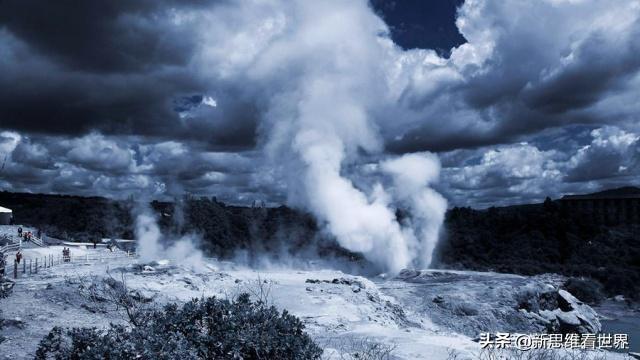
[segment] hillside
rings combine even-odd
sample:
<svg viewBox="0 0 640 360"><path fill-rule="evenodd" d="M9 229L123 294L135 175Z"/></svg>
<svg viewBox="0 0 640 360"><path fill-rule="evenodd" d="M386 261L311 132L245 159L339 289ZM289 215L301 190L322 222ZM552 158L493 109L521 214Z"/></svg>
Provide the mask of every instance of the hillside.
<svg viewBox="0 0 640 360"><path fill-rule="evenodd" d="M560 201L548 201L543 204L534 204L477 210L469 208L453 208L447 212L443 236L436 253L437 267L523 274L530 275L551 272L572 276L587 276L601 281L608 295L624 294L636 298L640 292L640 224L622 224L610 225L593 221L591 214L580 211L570 211L560 205ZM211 255L229 258L242 254L248 263L261 261L264 255L283 258L296 254L363 261L361 257L343 250L330 238L319 232L316 223L310 215L284 206L276 208L260 208L229 206L210 198L188 198L178 204L157 201L151 204L157 215L163 231L176 234L195 233L200 235L202 248ZM105 237L133 238L132 210L135 205L129 201L117 201L96 197L89 198L70 196L25 194L0 192L0 204L13 209L16 223L42 227L50 236L71 240L83 241Z"/></svg>
<svg viewBox="0 0 640 360"><path fill-rule="evenodd" d="M202 249L210 255L226 258L242 255L247 262L261 261L263 255L268 254L272 257L287 257L292 254L305 254L314 258L319 255L328 258L363 259L338 247L334 240L319 233L314 220L310 215L284 206L272 208L229 206L212 198L186 198L176 203L155 201L150 204L164 233L174 235L195 234ZM14 223L40 227L48 236L70 241L89 242L103 238L134 238L133 215L137 209L134 201L120 201L97 197L87 197L0 192L0 204L14 210Z"/></svg>
<svg viewBox="0 0 640 360"><path fill-rule="evenodd" d="M447 214L445 222L446 231L437 251L437 256L440 266L447 267L517 273L530 275L551 272L574 276L586 276L600 281L609 295L622 294L637 298L640 293L640 223L619 223L611 224L594 220L594 214L588 210L569 209L561 205L560 201L547 200L544 204L537 204L477 210L469 208L453 208Z"/></svg>

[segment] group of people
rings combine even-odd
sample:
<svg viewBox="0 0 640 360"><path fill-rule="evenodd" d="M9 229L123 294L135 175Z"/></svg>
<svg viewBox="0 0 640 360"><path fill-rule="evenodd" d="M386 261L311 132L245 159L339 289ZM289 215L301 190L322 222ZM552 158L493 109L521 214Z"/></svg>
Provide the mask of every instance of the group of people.
<svg viewBox="0 0 640 360"><path fill-rule="evenodd" d="M66 262L70 262L71 258L70 253L70 249L66 247L63 247L62 254L63 252L63 261Z"/></svg>
<svg viewBox="0 0 640 360"><path fill-rule="evenodd" d="M22 227L18 227L18 236L22 238L26 241L31 241L33 237L34 237L32 232L30 231L23 231ZM38 229L37 236L37 238L41 238L41 231L42 230Z"/></svg>

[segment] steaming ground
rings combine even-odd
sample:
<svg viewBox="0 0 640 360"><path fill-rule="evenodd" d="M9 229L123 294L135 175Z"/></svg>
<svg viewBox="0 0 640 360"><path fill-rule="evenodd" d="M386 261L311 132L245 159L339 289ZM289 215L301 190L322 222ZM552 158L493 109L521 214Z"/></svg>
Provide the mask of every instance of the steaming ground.
<svg viewBox="0 0 640 360"><path fill-rule="evenodd" d="M112 310L100 309L83 295L83 289L92 281L100 281L105 277L124 278L129 289L136 290L156 306L169 302L184 302L194 297L209 296L232 297L244 291L257 296L268 292L267 300L282 309L286 309L303 320L310 335L325 348L325 357L331 359L360 345L363 339L392 347L396 359L447 359L452 348L464 358L478 353L480 347L472 339L478 327L491 320L499 328L515 313L508 299L509 292L520 287L547 282L552 283L558 279L468 272L437 272L403 273L395 279L357 277L333 270L307 270L277 269L256 271L231 263L205 259L198 270L167 261L156 262L152 267L143 268L137 259L121 258L102 263L73 263L42 270L39 274L19 280L13 295L1 301L5 319L16 320L1 332L8 339L0 345L0 355L8 359L32 359L38 342L54 326L106 326L111 322L123 322L124 318ZM475 315L452 311L464 302L478 311ZM436 306L433 301L434 296L440 296L453 307ZM513 329L526 325L513 323ZM90 254L99 250L83 250ZM503 312L505 317L495 316Z"/></svg>

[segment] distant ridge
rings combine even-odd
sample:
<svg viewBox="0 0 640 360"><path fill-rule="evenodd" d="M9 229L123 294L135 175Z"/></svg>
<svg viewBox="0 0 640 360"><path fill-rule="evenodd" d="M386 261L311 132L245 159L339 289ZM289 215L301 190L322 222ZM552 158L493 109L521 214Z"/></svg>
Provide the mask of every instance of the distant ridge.
<svg viewBox="0 0 640 360"><path fill-rule="evenodd" d="M636 198L640 198L640 188L632 186L627 186L625 187L615 188L589 194L575 195L566 195L562 197L563 200L586 199L617 199Z"/></svg>

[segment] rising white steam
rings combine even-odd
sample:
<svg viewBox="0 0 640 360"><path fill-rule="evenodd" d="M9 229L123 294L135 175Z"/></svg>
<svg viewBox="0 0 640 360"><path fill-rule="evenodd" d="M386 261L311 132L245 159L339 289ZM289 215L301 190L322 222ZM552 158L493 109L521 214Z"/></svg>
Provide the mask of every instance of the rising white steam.
<svg viewBox="0 0 640 360"><path fill-rule="evenodd" d="M155 217L150 211L144 210L143 212L137 215L135 223L135 233L138 245L137 251L141 260L145 262L159 260L162 247L160 242L161 238L161 232Z"/></svg>
<svg viewBox="0 0 640 360"><path fill-rule="evenodd" d="M183 265L196 270L205 268L203 255L196 245L197 238L193 235L186 235L178 237L175 239L164 239L156 218L150 208L146 205L138 205L137 213L135 220L135 233L138 244L137 250L139 257L142 262L146 262L164 260L169 260L177 264Z"/></svg>
<svg viewBox="0 0 640 360"><path fill-rule="evenodd" d="M411 210L412 217L407 225L414 230L418 240L417 246L419 255L420 265L427 266L431 263L432 255L439 237L440 227L443 222L448 202L438 193L428 186L438 180L440 169L440 163L435 155L428 153L419 154L408 154L396 159L384 161L381 165L382 170L393 177L393 193L403 206Z"/></svg>
<svg viewBox="0 0 640 360"><path fill-rule="evenodd" d="M407 56L389 40L387 26L371 9L365 0L343 1L272 1L243 2L239 5L223 6L215 11L206 34L211 45L202 52L203 64L215 68L217 81L245 80L247 89L263 100L266 110L261 117L261 138L269 161L267 169L276 169L277 179L286 185L289 203L309 210L344 248L363 254L383 271L396 272L408 266L428 266L436 242L447 202L428 186L437 180L440 168L436 156L426 153L408 155L394 160L383 154L384 144L379 130L381 122L403 121L400 105L404 86L408 86L407 66L420 61L420 56ZM368 186L355 185L354 179L365 177L359 170L365 162L380 170L366 173ZM400 221L396 215L398 208L409 212L410 216Z"/></svg>

